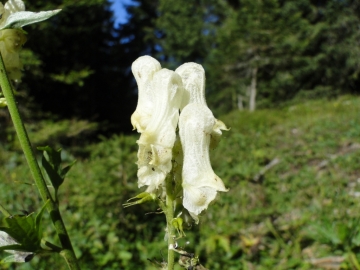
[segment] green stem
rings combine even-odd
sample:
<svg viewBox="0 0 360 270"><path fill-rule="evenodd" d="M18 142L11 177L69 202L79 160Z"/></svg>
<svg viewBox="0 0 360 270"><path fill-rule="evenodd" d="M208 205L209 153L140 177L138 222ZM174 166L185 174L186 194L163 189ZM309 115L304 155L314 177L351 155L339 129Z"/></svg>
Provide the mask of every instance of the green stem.
<svg viewBox="0 0 360 270"><path fill-rule="evenodd" d="M54 201L49 191L34 154L25 128L18 109L11 85L6 72L2 56L0 55L0 84L3 94L6 99L7 104L15 129L28 164L33 178L39 191L40 195L45 203L48 199L50 200L47 205L47 209L50 214L51 219L53 223L60 241L63 250L61 253L68 264L69 269L73 269L77 270L80 269L68 234L61 216L58 206Z"/></svg>
<svg viewBox="0 0 360 270"><path fill-rule="evenodd" d="M173 172L171 172L169 176L166 179L166 209L165 211L167 224L168 242L168 261L167 270L173 270L174 268L174 258L175 256L174 251L169 249L170 245L174 246L175 242L175 229L172 223L174 216L174 209L173 178Z"/></svg>

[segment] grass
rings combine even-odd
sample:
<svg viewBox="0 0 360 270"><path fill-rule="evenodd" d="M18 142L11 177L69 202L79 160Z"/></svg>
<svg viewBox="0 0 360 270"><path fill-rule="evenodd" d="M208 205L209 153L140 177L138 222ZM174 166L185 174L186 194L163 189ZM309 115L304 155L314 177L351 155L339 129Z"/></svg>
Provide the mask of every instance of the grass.
<svg viewBox="0 0 360 270"><path fill-rule="evenodd" d="M224 181L230 192L218 194L217 199L201 217L199 225L187 232L187 239L179 240L179 245L198 254L203 265L210 269L248 270L283 269L360 269L360 214L358 210L360 205L360 97L344 96L335 100L317 100L273 110L260 110L255 112L235 111L219 118L232 129L224 134L219 146L210 153L214 170ZM77 253L84 269L154 269L148 258L161 262L166 255L166 244L163 240L164 218L160 215L144 215L156 211L156 205L150 204L123 209L121 204L138 193L136 175L136 142L137 134L130 136L117 136L86 148L61 189L60 197ZM32 187L18 182L30 182L22 157L16 152L7 150L7 145L0 153L0 189L8 191L1 194L0 201L14 212L40 203ZM42 259L15 269L48 269L48 265L54 265L53 269L62 269L57 258L40 258ZM52 235L48 231L46 236L51 239ZM68 154L69 161L74 157ZM275 164L266 169L275 160Z"/></svg>

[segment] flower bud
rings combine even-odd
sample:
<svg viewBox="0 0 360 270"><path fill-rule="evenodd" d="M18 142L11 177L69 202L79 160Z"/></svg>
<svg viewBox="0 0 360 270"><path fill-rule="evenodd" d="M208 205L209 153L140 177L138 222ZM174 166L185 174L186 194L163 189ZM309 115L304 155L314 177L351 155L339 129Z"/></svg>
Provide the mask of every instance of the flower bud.
<svg viewBox="0 0 360 270"><path fill-rule="evenodd" d="M142 192L136 196L127 200L127 203L123 204L124 207L127 207L135 205L144 203L148 201L154 201L156 200L156 196L153 194L148 193L146 192ZM133 202L130 202L131 201Z"/></svg>
<svg viewBox="0 0 360 270"><path fill-rule="evenodd" d="M19 57L19 53L23 45L26 41L26 37L24 33L20 30L16 29L5 29L0 31L0 49L9 78L19 82L21 78L21 73L22 65Z"/></svg>

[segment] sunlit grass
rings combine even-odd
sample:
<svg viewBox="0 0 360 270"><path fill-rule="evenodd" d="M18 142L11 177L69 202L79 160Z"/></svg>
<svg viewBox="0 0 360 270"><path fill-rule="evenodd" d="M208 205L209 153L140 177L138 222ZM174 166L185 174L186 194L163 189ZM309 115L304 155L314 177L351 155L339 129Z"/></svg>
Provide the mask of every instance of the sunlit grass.
<svg viewBox="0 0 360 270"><path fill-rule="evenodd" d="M211 157L214 170L224 181L230 192L218 194L216 201L201 218L200 226L193 226L194 233L186 232L188 239L179 241L180 246L198 253L202 264L211 269L253 270L284 269L358 269L360 245L360 123L359 119L360 97L345 96L335 100L317 100L274 110L260 110L253 113L236 111L224 116L217 116L232 129L224 133L218 148L212 151ZM82 153L61 190L60 198L64 203L65 218L70 227L76 250L84 269L153 269L147 258L162 262L166 254L162 216L150 213L156 211L157 205L153 204L123 209L121 204L138 193L135 164L137 147L136 136L117 136L87 148ZM32 182L20 153L8 151L5 146L0 152L1 202L16 214L19 210L30 208L39 202L32 187L18 182ZM57 261L45 257L42 264L28 264L17 269L50 269L45 267L52 263L57 270ZM267 170L263 169L275 160L279 161ZM70 154L72 149L64 149Z"/></svg>

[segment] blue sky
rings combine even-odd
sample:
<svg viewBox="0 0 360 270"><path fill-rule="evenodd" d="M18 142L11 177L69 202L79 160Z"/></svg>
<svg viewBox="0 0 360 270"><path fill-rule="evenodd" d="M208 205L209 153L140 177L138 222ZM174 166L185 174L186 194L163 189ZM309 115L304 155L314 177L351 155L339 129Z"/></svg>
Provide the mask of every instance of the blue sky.
<svg viewBox="0 0 360 270"><path fill-rule="evenodd" d="M123 4L130 4L133 2L130 0L109 0L110 3L112 3L112 8L114 12L115 20L115 25L117 25L119 23L123 23L127 22L126 16L127 16L125 9L123 8Z"/></svg>

